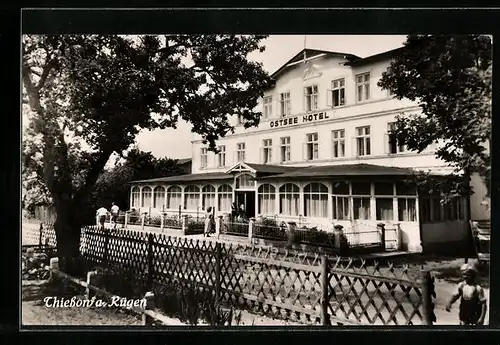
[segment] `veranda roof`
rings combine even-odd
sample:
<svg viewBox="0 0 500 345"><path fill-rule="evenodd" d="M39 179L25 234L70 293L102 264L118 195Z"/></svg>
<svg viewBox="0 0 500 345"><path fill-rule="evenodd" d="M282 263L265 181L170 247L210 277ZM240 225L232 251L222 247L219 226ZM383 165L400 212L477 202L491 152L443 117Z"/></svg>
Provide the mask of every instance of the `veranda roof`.
<svg viewBox="0 0 500 345"><path fill-rule="evenodd" d="M202 173L200 174L188 174L180 175L165 177L149 179L132 181L129 183L143 183L164 182L193 182L198 181L221 180L229 180L233 179L233 176L228 174L222 173Z"/></svg>
<svg viewBox="0 0 500 345"><path fill-rule="evenodd" d="M288 178L310 178L342 176L407 176L413 174L413 169L407 168L392 167L367 164L349 164L347 165L336 165L316 166L312 166L277 175L270 176L262 178L262 180Z"/></svg>

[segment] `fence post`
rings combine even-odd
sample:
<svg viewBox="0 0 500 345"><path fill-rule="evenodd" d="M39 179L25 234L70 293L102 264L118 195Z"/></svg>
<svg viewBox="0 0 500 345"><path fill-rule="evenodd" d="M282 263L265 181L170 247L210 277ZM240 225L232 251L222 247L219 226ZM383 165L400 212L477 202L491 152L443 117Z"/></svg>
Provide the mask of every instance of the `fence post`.
<svg viewBox="0 0 500 345"><path fill-rule="evenodd" d="M43 225L44 224L40 223L39 232L39 247L41 248L43 243L42 242L43 229Z"/></svg>
<svg viewBox="0 0 500 345"><path fill-rule="evenodd" d="M423 321L422 319L424 325L432 325L436 318L434 312L434 305L432 301L432 297L435 296L434 285L434 280L431 276L430 271L423 271L422 290L422 301Z"/></svg>
<svg viewBox="0 0 500 345"><path fill-rule="evenodd" d="M148 260L147 273L147 288L148 290L152 290L153 286L153 260L154 256L153 249L154 237L153 233L149 233L148 238L148 249L147 256Z"/></svg>
<svg viewBox="0 0 500 345"><path fill-rule="evenodd" d="M57 257L53 257L55 258L51 258L50 261L49 266L50 264L50 275L49 280L52 281L54 280L55 276L55 275L53 272L53 270L58 270L59 268L59 258Z"/></svg>
<svg viewBox="0 0 500 345"><path fill-rule="evenodd" d="M321 287L322 291L321 306L321 323L323 326L330 325L329 317L328 315L329 295L328 291L329 287L328 276L328 259L326 255L322 255L321 260Z"/></svg>
<svg viewBox="0 0 500 345"><path fill-rule="evenodd" d="M179 205L178 209L179 207L179 219L182 215L182 212L181 205Z"/></svg>
<svg viewBox="0 0 500 345"><path fill-rule="evenodd" d="M97 272L95 271L89 271L87 274L87 284L85 296L88 301L92 296L90 295L92 294L91 291L90 286L94 284L95 279L97 275Z"/></svg>
<svg viewBox="0 0 500 345"><path fill-rule="evenodd" d="M160 228L163 232L164 226L164 220L165 214L163 211L161 214L160 224Z"/></svg>
<svg viewBox="0 0 500 345"><path fill-rule="evenodd" d="M216 242L215 261L215 295L216 301L220 301L221 295L220 291L221 289L221 257L222 252L221 248L221 244L220 242Z"/></svg>
<svg viewBox="0 0 500 345"><path fill-rule="evenodd" d="M381 247L382 251L384 251L386 250L385 237L385 224L383 223L378 223L377 226L377 230L379 231L380 235Z"/></svg>
<svg viewBox="0 0 500 345"><path fill-rule="evenodd" d="M250 244L252 244L253 238L253 229L255 221L255 218L250 218L249 222L248 239Z"/></svg>
<svg viewBox="0 0 500 345"><path fill-rule="evenodd" d="M154 294L152 291L148 291L144 296L145 303L144 310L154 310L155 306L154 299ZM143 313L142 316L142 322L144 326L148 326L152 325L153 321L153 319L145 313Z"/></svg>
<svg viewBox="0 0 500 345"><path fill-rule="evenodd" d="M182 221L182 230L184 235L186 234L187 230L188 221L187 220L187 215L184 215L182 218L181 223Z"/></svg>
<svg viewBox="0 0 500 345"><path fill-rule="evenodd" d="M142 213L141 216L141 224L142 230L144 230L145 220L145 213Z"/></svg>
<svg viewBox="0 0 500 345"><path fill-rule="evenodd" d="M124 226L124 228L127 228L128 224L129 213L127 210L125 213Z"/></svg>

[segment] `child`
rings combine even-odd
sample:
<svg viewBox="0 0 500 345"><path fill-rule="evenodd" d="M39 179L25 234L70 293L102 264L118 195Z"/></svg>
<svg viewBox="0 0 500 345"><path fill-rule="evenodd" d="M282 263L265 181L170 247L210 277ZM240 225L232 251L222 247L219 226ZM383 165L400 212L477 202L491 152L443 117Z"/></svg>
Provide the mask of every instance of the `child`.
<svg viewBox="0 0 500 345"><path fill-rule="evenodd" d="M460 324L463 325L483 325L486 312L486 299L484 295L484 290L478 285L475 282L477 271L471 264L464 264L460 269L464 281L459 283L456 291L452 296L446 307L446 311L450 312L452 304L460 298L459 314Z"/></svg>

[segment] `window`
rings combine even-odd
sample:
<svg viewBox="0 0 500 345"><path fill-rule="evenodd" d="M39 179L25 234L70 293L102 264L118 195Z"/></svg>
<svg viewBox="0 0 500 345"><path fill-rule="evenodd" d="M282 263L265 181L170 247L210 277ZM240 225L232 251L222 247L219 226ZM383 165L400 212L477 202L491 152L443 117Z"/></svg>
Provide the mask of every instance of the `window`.
<svg viewBox="0 0 500 345"><path fill-rule="evenodd" d="M208 152L207 148L201 148L200 161L200 168L203 169L207 168L208 158Z"/></svg>
<svg viewBox="0 0 500 345"><path fill-rule="evenodd" d="M347 196L335 196L337 195L333 196L333 219L342 220L348 220L349 218L349 197Z"/></svg>
<svg viewBox="0 0 500 345"><path fill-rule="evenodd" d="M152 192L151 188L146 186L147 187L143 187L142 192L142 196L143 196L142 200L142 204L141 207L149 207L151 206L152 196Z"/></svg>
<svg viewBox="0 0 500 345"><path fill-rule="evenodd" d="M327 217L328 211L328 188L324 184L318 183L312 183L305 186L304 191L304 216L309 217Z"/></svg>
<svg viewBox="0 0 500 345"><path fill-rule="evenodd" d="M390 221L394 220L393 205L393 199L392 197L390 198L376 198L376 220Z"/></svg>
<svg viewBox="0 0 500 345"><path fill-rule="evenodd" d="M237 161L239 162L243 162L245 159L245 143L238 143L237 146Z"/></svg>
<svg viewBox="0 0 500 345"><path fill-rule="evenodd" d="M357 96L357 101L360 102L365 101L370 99L370 73L365 73L356 76Z"/></svg>
<svg viewBox="0 0 500 345"><path fill-rule="evenodd" d="M341 106L345 105L345 80L344 78L332 81L332 106L335 107Z"/></svg>
<svg viewBox="0 0 500 345"><path fill-rule="evenodd" d="M294 184L289 183L284 185L279 188L279 192L280 214L284 215L293 216L299 216L299 206L300 190L298 186Z"/></svg>
<svg viewBox="0 0 500 345"><path fill-rule="evenodd" d="M272 140L270 139L266 139L264 140L263 141L263 147L262 160L264 164L268 163L272 161Z"/></svg>
<svg viewBox="0 0 500 345"><path fill-rule="evenodd" d="M207 185L202 188L202 209L206 210L209 206L214 207L216 206L216 200L215 189L216 188L211 185Z"/></svg>
<svg viewBox="0 0 500 345"><path fill-rule="evenodd" d="M371 209L370 205L371 187L370 182L352 182L353 207L353 218L356 220L366 220L370 219Z"/></svg>
<svg viewBox="0 0 500 345"><path fill-rule="evenodd" d="M356 133L357 155L360 156L365 156L370 155L370 126L364 126L362 127L357 127L356 129Z"/></svg>
<svg viewBox="0 0 500 345"><path fill-rule="evenodd" d="M290 93L291 92L280 93L280 113L282 117L287 116L291 114L291 113Z"/></svg>
<svg viewBox="0 0 500 345"><path fill-rule="evenodd" d="M182 202L182 191L180 187L178 186L173 186L167 189L167 208L172 209L178 209Z"/></svg>
<svg viewBox="0 0 500 345"><path fill-rule="evenodd" d="M315 133L311 133L306 135L306 159L309 160L313 160L318 159L318 153L319 147L318 138L318 134L317 132Z"/></svg>
<svg viewBox="0 0 500 345"><path fill-rule="evenodd" d="M153 192L154 196L153 201L153 207L158 209L162 209L164 207L165 195L165 191L164 187L159 186L155 187L155 188Z"/></svg>
<svg viewBox="0 0 500 345"><path fill-rule="evenodd" d="M139 207L140 199L140 191L139 187L135 186L137 187L133 187L132 190L131 195L132 193L132 207Z"/></svg>
<svg viewBox="0 0 500 345"><path fill-rule="evenodd" d="M226 154L225 145L221 145L223 146L219 146L219 150L220 150L218 154L218 167L222 167L226 166Z"/></svg>
<svg viewBox="0 0 500 345"><path fill-rule="evenodd" d="M259 214L275 214L275 196L276 198L275 191L276 191L275 187L269 184L263 184L258 189L258 210Z"/></svg>
<svg viewBox="0 0 500 345"><path fill-rule="evenodd" d="M199 206L200 191L199 187L192 185L185 187L184 196L185 196L184 205L184 209L197 209Z"/></svg>
<svg viewBox="0 0 500 345"><path fill-rule="evenodd" d="M272 117L272 96L267 96L263 98L263 115L264 119L268 119Z"/></svg>
<svg viewBox="0 0 500 345"><path fill-rule="evenodd" d="M346 220L350 219L350 210L349 193L350 195L349 188L349 183L344 181L334 181L333 184L333 218L339 220Z"/></svg>
<svg viewBox="0 0 500 345"><path fill-rule="evenodd" d="M342 130L336 130L332 131L333 145L333 157L335 158L344 157L345 155L345 130L341 129Z"/></svg>
<svg viewBox="0 0 500 345"><path fill-rule="evenodd" d="M463 219L462 199L458 198L456 198L444 204L443 205L444 220L447 221L454 221Z"/></svg>
<svg viewBox="0 0 500 345"><path fill-rule="evenodd" d="M417 221L416 210L416 199L414 198L398 198L398 217L399 221L406 221L413 222Z"/></svg>
<svg viewBox="0 0 500 345"><path fill-rule="evenodd" d="M316 85L312 85L314 86L309 86L304 88L305 105L305 109L306 111L310 111L317 110L318 108L318 86Z"/></svg>
<svg viewBox="0 0 500 345"><path fill-rule="evenodd" d="M398 140L398 139L395 132L396 128L396 123L394 122L390 122L392 123L388 123L388 127L387 131L388 141L389 153L391 154L395 154L405 152L406 150L404 143L404 141Z"/></svg>
<svg viewBox="0 0 500 345"><path fill-rule="evenodd" d="M290 137L282 137L281 139L280 137L281 145L281 162L289 162L291 159L291 152Z"/></svg>
<svg viewBox="0 0 500 345"><path fill-rule="evenodd" d="M242 174L236 178L236 189L254 189L255 187L255 180L251 175L247 174Z"/></svg>
<svg viewBox="0 0 500 345"><path fill-rule="evenodd" d="M219 211L227 212L231 211L232 198L233 194L232 188L230 185L224 184L225 185L221 185L218 189L218 207Z"/></svg>

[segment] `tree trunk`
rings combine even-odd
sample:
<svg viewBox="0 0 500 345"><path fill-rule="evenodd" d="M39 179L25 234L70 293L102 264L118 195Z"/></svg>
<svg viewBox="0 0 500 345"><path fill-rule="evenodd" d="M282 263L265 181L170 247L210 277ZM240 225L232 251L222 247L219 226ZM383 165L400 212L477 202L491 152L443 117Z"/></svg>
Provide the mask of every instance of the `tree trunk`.
<svg viewBox="0 0 500 345"><path fill-rule="evenodd" d="M56 205L56 220L54 225L57 241L57 251L60 269L70 275L75 276L83 276L85 273L85 268L80 253L80 237L81 229L80 218L76 212L78 212L78 208L69 200L57 198Z"/></svg>

